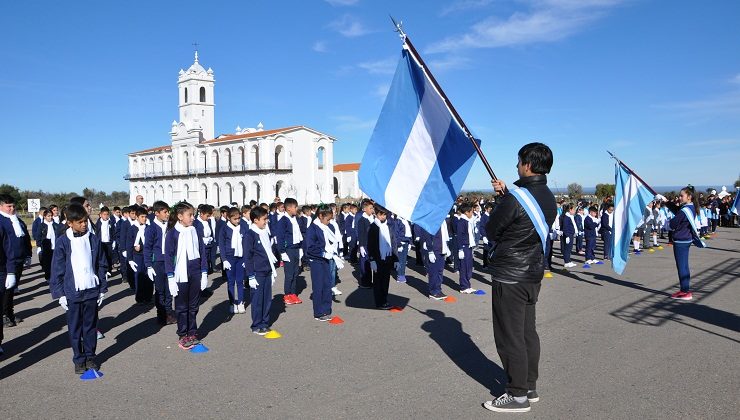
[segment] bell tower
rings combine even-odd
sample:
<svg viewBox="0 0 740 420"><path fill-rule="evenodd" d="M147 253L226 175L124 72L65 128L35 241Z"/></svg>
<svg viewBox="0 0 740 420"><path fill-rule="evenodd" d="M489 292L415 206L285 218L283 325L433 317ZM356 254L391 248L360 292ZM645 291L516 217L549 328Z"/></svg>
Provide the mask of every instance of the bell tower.
<svg viewBox="0 0 740 420"><path fill-rule="evenodd" d="M182 137L185 131L192 136L196 132L200 132L200 141L214 139L214 73L212 69L205 70L199 62L197 49L194 56L194 63L186 70L180 70L178 79L179 101L179 124L173 123L172 137L173 141Z"/></svg>

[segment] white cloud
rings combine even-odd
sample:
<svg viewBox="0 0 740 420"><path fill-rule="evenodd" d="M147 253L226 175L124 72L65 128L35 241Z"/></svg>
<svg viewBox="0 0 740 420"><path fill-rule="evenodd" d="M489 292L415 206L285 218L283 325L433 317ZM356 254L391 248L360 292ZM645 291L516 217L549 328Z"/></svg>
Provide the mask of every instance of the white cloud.
<svg viewBox="0 0 740 420"><path fill-rule="evenodd" d="M551 42L561 40L578 32L605 15L609 9L619 4L621 0L528 0L529 10L525 12L517 12L504 19L494 16L488 17L473 25L467 33L446 38L431 45L426 51L431 53L452 51L467 48L490 48L511 46L542 42Z"/></svg>
<svg viewBox="0 0 740 420"><path fill-rule="evenodd" d="M327 42L323 41L317 41L312 45L312 50L316 52L323 53L328 52L328 49Z"/></svg>
<svg viewBox="0 0 740 420"><path fill-rule="evenodd" d="M339 6L352 6L358 3L360 1L358 0L324 0L331 5L336 7Z"/></svg>
<svg viewBox="0 0 740 420"><path fill-rule="evenodd" d="M455 55L449 55L443 58L435 59L431 60L428 65L432 72L442 72L453 69L465 68L468 67L471 60L469 58Z"/></svg>
<svg viewBox="0 0 740 420"><path fill-rule="evenodd" d="M379 60L360 63L356 66L372 74L394 74L397 63L397 58L393 57L390 57L385 59Z"/></svg>
<svg viewBox="0 0 740 420"><path fill-rule="evenodd" d="M740 85L740 73L734 76L734 77L730 79L730 83L735 84L736 84Z"/></svg>
<svg viewBox="0 0 740 420"><path fill-rule="evenodd" d="M462 12L478 9L482 8L492 3L493 0L457 0L440 11L440 16L445 16L453 13Z"/></svg>
<svg viewBox="0 0 740 420"><path fill-rule="evenodd" d="M364 120L358 117L349 115L339 115L332 118L338 122L336 129L338 131L359 131L368 130L374 128L376 121L375 119L369 120Z"/></svg>
<svg viewBox="0 0 740 420"><path fill-rule="evenodd" d="M689 101L659 104L654 106L655 108L667 110L674 112L679 116L700 116L710 118L729 115L736 115L740 116L740 90L702 99Z"/></svg>
<svg viewBox="0 0 740 420"><path fill-rule="evenodd" d="M331 23L328 26L342 35L346 37L358 37L372 32L364 26L358 19L348 14L346 14Z"/></svg>
<svg viewBox="0 0 740 420"><path fill-rule="evenodd" d="M387 95L390 88L390 83L385 83L377 86L376 87L373 91L373 96L379 97L384 99Z"/></svg>

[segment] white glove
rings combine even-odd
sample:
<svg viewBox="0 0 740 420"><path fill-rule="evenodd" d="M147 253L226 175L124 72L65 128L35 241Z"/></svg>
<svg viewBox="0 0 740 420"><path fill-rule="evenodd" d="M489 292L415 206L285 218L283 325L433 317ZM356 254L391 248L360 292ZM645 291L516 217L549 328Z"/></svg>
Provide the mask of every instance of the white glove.
<svg viewBox="0 0 740 420"><path fill-rule="evenodd" d="M41 247L37 247L37 251L36 249L37 255L40 255L42 251Z"/></svg>
<svg viewBox="0 0 740 420"><path fill-rule="evenodd" d="M370 262L371 271L375 273L376 271L377 273L377 262L373 261Z"/></svg>
<svg viewBox="0 0 740 420"><path fill-rule="evenodd" d="M660 200L664 202L666 202L668 201L666 197L660 194L656 194L654 198L656 200Z"/></svg>
<svg viewBox="0 0 740 420"><path fill-rule="evenodd" d="M397 252L403 252L403 246L399 246L397 249Z"/></svg>
<svg viewBox="0 0 740 420"><path fill-rule="evenodd" d="M489 243L488 238L484 236L483 239L483 243L486 245L490 244Z"/></svg>
<svg viewBox="0 0 740 420"><path fill-rule="evenodd" d="M112 242L112 250L115 250L117 246L117 244L114 240L114 242Z"/></svg>
<svg viewBox="0 0 740 420"><path fill-rule="evenodd" d="M427 246L425 241L422 245L422 248L425 250L427 250Z"/></svg>
<svg viewBox="0 0 740 420"><path fill-rule="evenodd" d="M14 287L16 284L16 277L14 273L8 273L6 277L5 286L6 289L10 289Z"/></svg>
<svg viewBox="0 0 740 420"><path fill-rule="evenodd" d="M344 264L341 258L337 256L334 256L333 259L336 265L337 270L341 270L344 266Z"/></svg>
<svg viewBox="0 0 740 420"><path fill-rule="evenodd" d="M127 251L123 251L122 254L123 257L126 258L127 258Z"/></svg>
<svg viewBox="0 0 740 420"><path fill-rule="evenodd" d="M566 241L565 239L566 244L570 244L570 237L566 237Z"/></svg>
<svg viewBox="0 0 740 420"><path fill-rule="evenodd" d="M168 277L168 286L170 293L173 298L177 296L179 291L177 284L174 277Z"/></svg>
<svg viewBox="0 0 740 420"><path fill-rule="evenodd" d="M105 295L104 293L100 293L97 302L98 307L100 307L101 306Z"/></svg>
<svg viewBox="0 0 740 420"><path fill-rule="evenodd" d="M208 276L207 272L203 272L201 278L201 282L200 286L201 290L205 290L206 286L207 288L208 280Z"/></svg>
<svg viewBox="0 0 740 420"><path fill-rule="evenodd" d="M436 261L436 256L433 251L428 253L428 258L430 263L435 263Z"/></svg>
<svg viewBox="0 0 740 420"><path fill-rule="evenodd" d="M414 240L415 242L419 242L420 241L420 237L415 237Z"/></svg>
<svg viewBox="0 0 740 420"><path fill-rule="evenodd" d="M304 254L303 249L299 249L299 262L302 261L303 257Z"/></svg>
<svg viewBox="0 0 740 420"><path fill-rule="evenodd" d="M463 258L464 260L465 256L464 250L460 249L458 252L458 258L462 260Z"/></svg>
<svg viewBox="0 0 740 420"><path fill-rule="evenodd" d="M351 237L347 237L347 243L350 244L352 243L352 239Z"/></svg>
<svg viewBox="0 0 740 420"><path fill-rule="evenodd" d="M130 262L129 260L129 265L132 269L133 271L137 271L137 269L138 265L132 260Z"/></svg>
<svg viewBox="0 0 740 420"><path fill-rule="evenodd" d="M253 277L249 277L248 283L250 288L252 289L256 289L259 285L255 277L251 276Z"/></svg>
<svg viewBox="0 0 740 420"><path fill-rule="evenodd" d="M360 253L361 257L365 258L366 256L367 258L367 254L366 251L364 247L360 247Z"/></svg>
<svg viewBox="0 0 740 420"><path fill-rule="evenodd" d="M281 252L281 260L284 262L290 262L290 258L289 258L287 253L283 252L282 254Z"/></svg>
<svg viewBox="0 0 740 420"><path fill-rule="evenodd" d="M154 268L153 267L149 267L148 269L147 267L147 275L151 281L154 281L156 276L156 272Z"/></svg>
<svg viewBox="0 0 740 420"><path fill-rule="evenodd" d="M229 261L228 260L224 260L223 263L223 269L226 270L230 270L232 267Z"/></svg>
<svg viewBox="0 0 740 420"><path fill-rule="evenodd" d="M106 272L105 275L106 281L111 277L111 273L110 272Z"/></svg>
<svg viewBox="0 0 740 420"><path fill-rule="evenodd" d="M68 307L67 300L66 296L61 296L58 301L61 307L66 311L68 310Z"/></svg>

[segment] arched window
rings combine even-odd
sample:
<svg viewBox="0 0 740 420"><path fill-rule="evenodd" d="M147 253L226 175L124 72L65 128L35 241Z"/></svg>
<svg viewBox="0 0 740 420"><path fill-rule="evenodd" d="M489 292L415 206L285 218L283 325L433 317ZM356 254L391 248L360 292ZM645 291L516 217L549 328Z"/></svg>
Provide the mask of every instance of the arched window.
<svg viewBox="0 0 740 420"><path fill-rule="evenodd" d="M245 157L245 152L244 147L239 147L238 150L239 166L240 164L239 169L244 170L245 170L245 162L246 164Z"/></svg>
<svg viewBox="0 0 740 420"><path fill-rule="evenodd" d="M162 156L158 156L156 164L156 170L159 175L163 174L164 170L164 160Z"/></svg>
<svg viewBox="0 0 740 420"><path fill-rule="evenodd" d="M200 87L200 102L204 103L205 101L206 103L206 92L205 87Z"/></svg>
<svg viewBox="0 0 740 420"><path fill-rule="evenodd" d="M169 203L174 201L173 198L173 187L170 183L167 188L167 193L166 197L164 201L168 202Z"/></svg>
<svg viewBox="0 0 740 420"><path fill-rule="evenodd" d="M275 150L275 169L279 169L283 166L284 150L283 146L277 146Z"/></svg>
<svg viewBox="0 0 740 420"><path fill-rule="evenodd" d="M154 174L155 170L154 162L154 158L152 157L150 157L148 161L147 172L148 175L150 175Z"/></svg>
<svg viewBox="0 0 740 420"><path fill-rule="evenodd" d="M185 201L189 201L189 188L188 184L184 184L182 197L181 199Z"/></svg>
<svg viewBox="0 0 740 420"><path fill-rule="evenodd" d="M243 205L247 203L247 193L245 184L241 181L237 186L238 192L237 197L240 199L239 202L242 206Z"/></svg>
<svg viewBox="0 0 740 420"><path fill-rule="evenodd" d="M220 189L218 185L219 184L214 183L212 188L213 194L213 205L215 206L219 206L220 204Z"/></svg>
<svg viewBox="0 0 740 420"><path fill-rule="evenodd" d="M201 187L201 197L200 202L203 203L208 203L208 188L206 184L202 184Z"/></svg>
<svg viewBox="0 0 740 420"><path fill-rule="evenodd" d="M207 154L205 153L207 152L203 151L200 154L200 161L202 162L203 172L208 172Z"/></svg>
<svg viewBox="0 0 740 420"><path fill-rule="evenodd" d="M339 195L339 182L337 177L334 177L333 180L333 185L334 195Z"/></svg>
<svg viewBox="0 0 740 420"><path fill-rule="evenodd" d="M253 186L255 193L255 199L259 204L261 196L260 186L256 180L253 184Z"/></svg>
<svg viewBox="0 0 740 420"><path fill-rule="evenodd" d="M259 147L258 145L254 145L251 149L250 163L253 164L253 169L259 169Z"/></svg>
<svg viewBox="0 0 740 420"><path fill-rule="evenodd" d="M276 197L280 197L280 192L282 188L283 182L284 181L278 181L276 184L275 189L275 193Z"/></svg>
<svg viewBox="0 0 740 420"><path fill-rule="evenodd" d="M131 171L131 175L137 175L138 169L138 160L136 159L135 158L132 162Z"/></svg>
<svg viewBox="0 0 740 420"><path fill-rule="evenodd" d="M226 167L227 171L231 171L232 169L232 160L231 151L230 149L226 149Z"/></svg>
<svg viewBox="0 0 740 420"><path fill-rule="evenodd" d="M217 150L213 150L212 155L212 157L214 172L216 172L220 171L219 162L219 155Z"/></svg>
<svg viewBox="0 0 740 420"><path fill-rule="evenodd" d="M167 155L166 161L166 165L165 170L168 174L171 174L173 170L173 166L172 155L170 154L171 155Z"/></svg>
<svg viewBox="0 0 740 420"><path fill-rule="evenodd" d="M323 146L318 148L317 153L317 161L318 169L320 170L324 169L325 153L325 149Z"/></svg>
<svg viewBox="0 0 740 420"><path fill-rule="evenodd" d="M187 103L188 101L188 90L186 87L184 90L184 102Z"/></svg>
<svg viewBox="0 0 740 420"><path fill-rule="evenodd" d="M224 197L229 205L233 202L232 188L231 184L227 182L224 186Z"/></svg>
<svg viewBox="0 0 740 420"><path fill-rule="evenodd" d="M183 151L183 164L182 166L185 171L186 175L190 173L189 160L189 155L187 151Z"/></svg>

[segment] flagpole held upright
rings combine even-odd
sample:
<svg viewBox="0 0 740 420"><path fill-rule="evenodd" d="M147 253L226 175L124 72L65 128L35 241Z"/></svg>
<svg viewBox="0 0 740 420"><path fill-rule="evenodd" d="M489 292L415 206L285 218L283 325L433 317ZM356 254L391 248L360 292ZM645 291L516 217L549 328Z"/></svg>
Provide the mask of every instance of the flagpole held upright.
<svg viewBox="0 0 740 420"><path fill-rule="evenodd" d="M622 161L612 153L611 152L607 150L607 152L616 162L622 166L629 172L637 178L649 191L655 195L659 194L642 179L630 168Z"/></svg>
<svg viewBox="0 0 740 420"><path fill-rule="evenodd" d="M429 78L435 88L443 99L446 105L457 122L461 127L473 146L484 165L492 180L498 180L488 161L478 143L454 107L451 102L438 83L424 61L411 42L408 36L402 29L402 23L397 23L391 15L391 22L392 20L396 32L398 32L404 44L413 57L420 65Z"/></svg>

